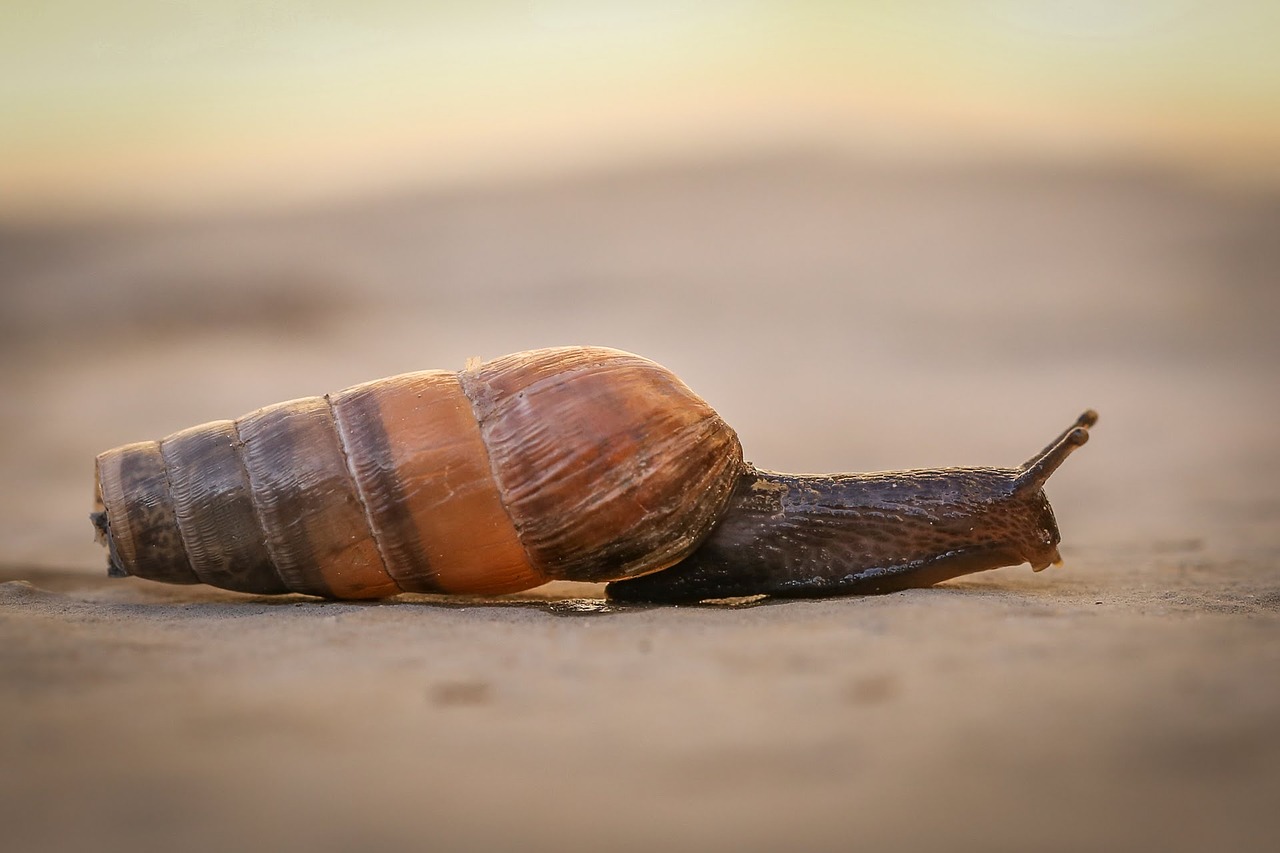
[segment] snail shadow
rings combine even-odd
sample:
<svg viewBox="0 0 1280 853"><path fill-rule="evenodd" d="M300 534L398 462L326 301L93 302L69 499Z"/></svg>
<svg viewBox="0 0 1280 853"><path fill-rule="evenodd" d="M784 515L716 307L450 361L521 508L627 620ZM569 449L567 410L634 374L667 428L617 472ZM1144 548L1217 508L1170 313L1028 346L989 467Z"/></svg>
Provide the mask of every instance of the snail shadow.
<svg viewBox="0 0 1280 853"><path fill-rule="evenodd" d="M198 614L243 615L287 609L296 614L311 612L329 614L336 608L344 611L415 608L440 611L490 610L496 612L507 610L538 611L565 618L641 612L674 607L663 603L613 601L603 596L603 585L581 584L554 584L517 594L498 596L464 596L406 593L388 598L364 600L331 600L301 594L257 595L217 589L201 585L166 585L135 578L110 578L66 568L0 565L0 605L38 607L42 604L57 608L127 610L133 615ZM680 607L719 610L759 606L774 600L763 596L709 601Z"/></svg>
<svg viewBox="0 0 1280 853"><path fill-rule="evenodd" d="M823 601L867 602L916 595L942 595L956 601L997 599L1016 600L1024 606L1042 605L1046 597L1072 601L1080 595L1069 585L1050 584L1047 588L993 578L953 580L930 586L874 593L854 593L819 596L784 596L760 595L707 599L694 602L627 601L609 598L602 595L583 595L577 589L560 593L554 585L511 595L493 596L474 595L466 596L406 593L389 598L360 601L337 601L296 594L281 596L256 596L210 591L221 600L207 605L223 607L241 602L271 608L292 608L319 613L341 608L347 611L421 609L440 612L486 611L495 614L504 611L532 611L565 618L606 616L664 611L692 611L705 613L794 606Z"/></svg>
<svg viewBox="0 0 1280 853"><path fill-rule="evenodd" d="M309 613L328 616L336 609L346 612L417 609L429 611L533 611L564 618L605 616L663 610L714 612L789 605L813 599L760 595L682 603L622 601L604 597L602 584L555 583L517 594L494 596L472 595L466 596L408 593L381 599L359 600L331 600L300 594L271 596L232 592L199 585L185 586L166 585L135 578L113 579L76 570L40 567L0 566L0 603L28 606L48 606L128 611L131 616L212 615L223 617L268 613L285 609L297 616ZM961 598L999 596L1042 598L1047 589L1033 590L1009 578L1005 584L995 577L951 581L928 588ZM910 590L882 595L826 596L822 598L876 599L918 592Z"/></svg>
<svg viewBox="0 0 1280 853"><path fill-rule="evenodd" d="M463 611L476 609L537 611L560 617L585 617L679 608L683 609L726 610L750 608L787 601L762 595L741 598L713 599L694 603L674 604L659 602L640 602L620 601L604 597L558 596L457 596L414 594L404 594L395 597L368 601L331 601L298 595L288 596L283 600L257 596L250 600L263 604L301 607L312 606L317 607L348 606L360 608L406 607L433 610Z"/></svg>

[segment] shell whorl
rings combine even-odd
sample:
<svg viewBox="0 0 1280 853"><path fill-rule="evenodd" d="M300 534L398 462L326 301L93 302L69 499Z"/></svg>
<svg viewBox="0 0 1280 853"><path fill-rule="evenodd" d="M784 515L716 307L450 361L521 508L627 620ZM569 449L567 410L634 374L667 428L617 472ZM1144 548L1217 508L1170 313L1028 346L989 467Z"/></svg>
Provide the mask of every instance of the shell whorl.
<svg viewBox="0 0 1280 853"><path fill-rule="evenodd" d="M106 452L98 458L98 524L110 549L112 572L180 583L198 582L253 593L301 592L337 598L374 598L402 592L498 593L526 589L551 579L602 580L630 577L665 568L686 556L708 532L728 501L743 461L736 436L711 408L668 371L649 361L617 350L577 347L530 351L470 367L462 372L424 371L358 385L335 394L275 404L237 419L193 427L156 442L132 444Z"/></svg>

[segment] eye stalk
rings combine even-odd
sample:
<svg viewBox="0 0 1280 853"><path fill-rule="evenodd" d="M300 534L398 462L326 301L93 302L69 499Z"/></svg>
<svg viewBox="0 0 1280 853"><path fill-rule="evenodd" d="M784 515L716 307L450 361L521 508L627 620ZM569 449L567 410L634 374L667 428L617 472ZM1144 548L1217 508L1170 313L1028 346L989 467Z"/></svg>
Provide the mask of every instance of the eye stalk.
<svg viewBox="0 0 1280 853"><path fill-rule="evenodd" d="M1096 411L1089 409L1082 413L1075 422L1039 453L1023 464L1015 481L1015 491L1024 492L1041 488L1048 479L1074 450L1088 442L1089 436L1089 429L1097 423L1098 415Z"/></svg>

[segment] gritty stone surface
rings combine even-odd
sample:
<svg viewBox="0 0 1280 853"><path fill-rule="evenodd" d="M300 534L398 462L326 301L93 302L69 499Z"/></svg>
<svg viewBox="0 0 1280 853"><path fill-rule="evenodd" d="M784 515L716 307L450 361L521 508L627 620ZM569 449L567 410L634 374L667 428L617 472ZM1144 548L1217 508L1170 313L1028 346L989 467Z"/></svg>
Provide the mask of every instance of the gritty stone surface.
<svg viewBox="0 0 1280 853"><path fill-rule="evenodd" d="M0 265L8 306L0 316L0 820L7 850L849 850L1273 850L1280 823L1280 455L1275 446L1280 199L1193 187L1173 178L1106 168L908 169L786 158L278 214L0 231ZM598 586L562 584L499 600L408 597L347 605L108 579L88 521L95 452L383 375L569 342L633 349L672 368L737 428L751 462L776 470L823 471L1021 463L1087 405L1102 412L1092 439L1047 486L1063 531L1065 564L1034 575L1025 565L891 596L686 607L610 606Z"/></svg>

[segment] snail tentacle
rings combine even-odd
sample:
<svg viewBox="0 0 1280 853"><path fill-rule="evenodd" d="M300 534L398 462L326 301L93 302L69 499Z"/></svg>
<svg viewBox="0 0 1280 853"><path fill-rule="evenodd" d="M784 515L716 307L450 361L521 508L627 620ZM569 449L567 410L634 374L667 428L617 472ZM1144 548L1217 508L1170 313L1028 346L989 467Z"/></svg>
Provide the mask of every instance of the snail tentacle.
<svg viewBox="0 0 1280 853"><path fill-rule="evenodd" d="M1089 437L1089 428L1096 424L1099 415L1091 409L1081 414L1074 424L1065 431L1039 454L1026 462L1015 481L1017 491L1038 490L1074 450L1086 443Z"/></svg>

